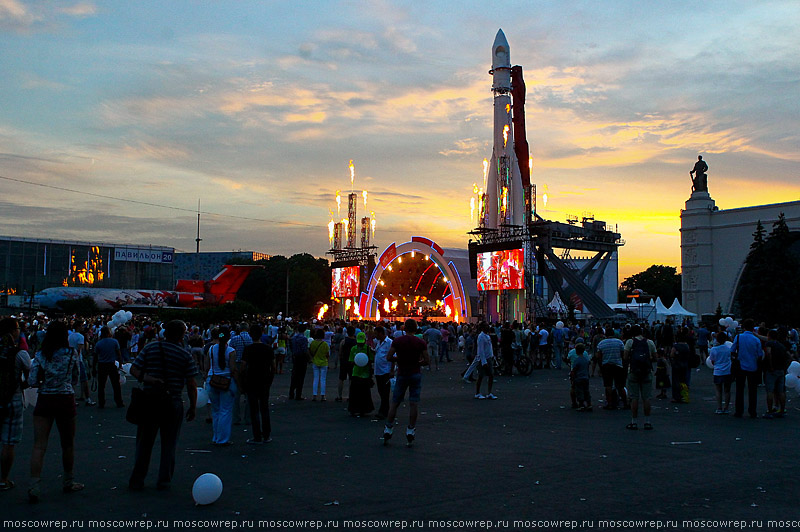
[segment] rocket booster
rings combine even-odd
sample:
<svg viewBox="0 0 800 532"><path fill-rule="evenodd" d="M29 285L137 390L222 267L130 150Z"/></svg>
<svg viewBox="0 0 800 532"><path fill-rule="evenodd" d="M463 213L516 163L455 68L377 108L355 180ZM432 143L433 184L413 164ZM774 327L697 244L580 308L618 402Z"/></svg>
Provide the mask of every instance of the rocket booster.
<svg viewBox="0 0 800 532"><path fill-rule="evenodd" d="M484 227L494 229L502 225L524 225L524 196L519 165L515 151L512 118L511 83L511 69L509 45L503 31L499 29L492 47L492 69L490 73L493 77L492 90L494 94L494 125L493 148L486 186L486 199Z"/></svg>

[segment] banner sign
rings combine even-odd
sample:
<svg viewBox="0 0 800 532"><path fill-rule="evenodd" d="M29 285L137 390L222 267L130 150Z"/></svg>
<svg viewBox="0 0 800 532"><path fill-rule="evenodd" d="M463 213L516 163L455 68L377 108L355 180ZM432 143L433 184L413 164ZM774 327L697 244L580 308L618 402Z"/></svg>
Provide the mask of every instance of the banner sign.
<svg viewBox="0 0 800 532"><path fill-rule="evenodd" d="M170 250L132 247L117 247L114 251L114 259L118 261L143 262L152 263L173 263L174 251Z"/></svg>

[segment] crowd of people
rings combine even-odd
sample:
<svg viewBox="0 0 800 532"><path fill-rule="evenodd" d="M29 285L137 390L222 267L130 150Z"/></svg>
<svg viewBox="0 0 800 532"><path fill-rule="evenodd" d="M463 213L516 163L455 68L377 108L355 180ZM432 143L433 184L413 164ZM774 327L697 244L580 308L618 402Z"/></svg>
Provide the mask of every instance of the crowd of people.
<svg viewBox="0 0 800 532"><path fill-rule="evenodd" d="M393 436L398 407L406 399L410 406L405 435L409 446L415 439L424 370L434 373L445 363L463 360L467 365L461 377L468 383L475 381L475 399L498 400L493 391L495 367L512 376L516 358L528 356L536 369L560 371L563 363L569 367L571 407L582 412L593 412L590 378L601 376L604 390L603 410L630 409L632 419L625 428L638 431L640 403L644 417L642 428L652 430L651 405L654 388L660 391L658 398L688 403L692 375L704 363L713 369L717 415L729 414L732 384L736 383L733 416L743 417L747 390L747 414L758 418L758 384L765 384L767 410L761 417L771 419L786 416L785 376L791 362L798 357L798 332L795 328L756 326L752 320L744 320L741 329L728 323L695 326L691 323L567 324L543 320L539 323L465 324L409 320L398 322L292 320L255 318L238 323L187 324L180 320L164 322L142 315L112 329L102 316L87 320L75 317L49 320L44 315L7 317L0 320L0 442L2 446L0 492L15 487L9 477L23 428L23 389L36 389L28 499L36 503L41 495L41 472L52 425L58 429L62 451L64 493L83 490L73 473L77 404L105 408L107 381L116 407L127 410L128 419L137 424L135 463L127 485L132 490L142 490L156 438L160 433L161 458L155 487L169 490L174 471L178 436L183 420L192 421L200 408L210 426L211 446L232 446L233 425L250 424L252 437L245 442L257 446L272 441L269 400L273 381L291 363L288 400L305 401L307 368L312 367L311 402L325 402L329 367L337 377L335 402L346 402L349 414L356 418L372 415L384 421L383 438L388 443ZM126 372L139 383L130 405L124 402L120 376ZM143 410L145 415L134 420L136 410ZM377 409L371 389L377 389Z"/></svg>

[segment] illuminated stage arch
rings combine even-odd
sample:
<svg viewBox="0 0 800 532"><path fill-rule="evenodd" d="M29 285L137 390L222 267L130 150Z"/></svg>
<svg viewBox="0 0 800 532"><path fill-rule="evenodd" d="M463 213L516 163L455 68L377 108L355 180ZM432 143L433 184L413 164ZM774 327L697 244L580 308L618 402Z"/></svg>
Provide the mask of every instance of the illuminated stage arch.
<svg viewBox="0 0 800 532"><path fill-rule="evenodd" d="M395 260L403 255L414 252L428 256L445 278L451 292L445 297L445 305L449 305L453 312L450 318L454 321L467 321L471 315L470 300L464 289L461 278L455 265L452 260L445 256L445 250L428 238L415 236L410 241L399 245L393 243L385 249L371 275L366 293L362 292L359 302L360 315L367 318L376 318L378 309L378 302L373 298L381 277L387 267Z"/></svg>

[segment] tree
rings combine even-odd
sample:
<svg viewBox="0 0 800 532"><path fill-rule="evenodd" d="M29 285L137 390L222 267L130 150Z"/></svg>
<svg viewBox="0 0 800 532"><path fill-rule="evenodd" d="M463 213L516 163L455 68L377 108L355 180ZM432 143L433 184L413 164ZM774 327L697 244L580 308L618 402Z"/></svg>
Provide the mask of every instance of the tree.
<svg viewBox="0 0 800 532"><path fill-rule="evenodd" d="M620 289L626 296L633 294L634 290L639 289L654 297L660 297L663 302L668 306L676 297L680 302L681 296L681 277L677 272L677 268L663 265L653 265L642 272L633 275L625 279L620 285Z"/></svg>
<svg viewBox="0 0 800 532"><path fill-rule="evenodd" d="M237 299L251 303L264 312L274 314L286 311L287 274L289 287L289 312L306 318L314 314L317 301L328 301L330 297L331 270L327 259L314 257L304 253L287 258L283 256L274 256L255 263L261 265L263 269L255 270L249 275L237 294Z"/></svg>
<svg viewBox="0 0 800 532"><path fill-rule="evenodd" d="M746 318L752 318L758 322L764 321L771 325L795 323L800 319L800 311L796 303L800 294L800 281L796 274L800 266L800 254L797 250L800 246L800 234L790 232L785 220L785 216L782 212L773 224L773 228L768 237L764 238L765 231L760 220L753 235L754 239L747 257L738 288L736 299L741 315Z"/></svg>

